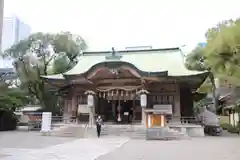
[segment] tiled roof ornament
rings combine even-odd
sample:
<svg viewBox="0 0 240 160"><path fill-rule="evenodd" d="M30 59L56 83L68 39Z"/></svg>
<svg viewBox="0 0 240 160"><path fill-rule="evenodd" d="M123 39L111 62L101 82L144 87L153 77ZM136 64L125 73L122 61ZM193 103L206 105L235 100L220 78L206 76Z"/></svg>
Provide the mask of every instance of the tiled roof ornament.
<svg viewBox="0 0 240 160"><path fill-rule="evenodd" d="M116 56L116 52L113 46L112 48L112 56Z"/></svg>
<svg viewBox="0 0 240 160"><path fill-rule="evenodd" d="M112 48L111 55L109 55L105 57L107 61L108 60L119 60L123 57L121 55L117 55L117 53L114 48L113 46Z"/></svg>

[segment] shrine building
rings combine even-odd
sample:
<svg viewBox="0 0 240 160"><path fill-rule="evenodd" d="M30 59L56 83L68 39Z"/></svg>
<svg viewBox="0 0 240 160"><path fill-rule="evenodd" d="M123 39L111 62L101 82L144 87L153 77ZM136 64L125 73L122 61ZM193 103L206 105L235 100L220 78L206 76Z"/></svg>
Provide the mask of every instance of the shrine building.
<svg viewBox="0 0 240 160"><path fill-rule="evenodd" d="M117 123L138 123L149 124L150 119L146 115L162 114L165 118L170 117L178 119L181 117L193 117L193 98L196 91L205 80L209 73L205 72L191 71L186 68L184 64L184 58L180 48L144 49L139 49L123 50L115 51L113 47L111 51L84 52L79 58L77 65L68 71L62 74L42 76L42 79L52 87L58 90L61 98L64 103L63 114L66 117L75 117L80 122L87 122L93 124L97 115L101 115L105 122Z"/></svg>

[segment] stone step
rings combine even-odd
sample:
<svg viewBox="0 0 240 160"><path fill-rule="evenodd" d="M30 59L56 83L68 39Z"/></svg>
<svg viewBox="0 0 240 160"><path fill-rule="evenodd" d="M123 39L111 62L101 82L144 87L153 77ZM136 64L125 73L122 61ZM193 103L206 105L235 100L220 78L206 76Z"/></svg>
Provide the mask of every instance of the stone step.
<svg viewBox="0 0 240 160"><path fill-rule="evenodd" d="M103 127L102 130L101 135L104 136L117 136L128 137L132 139L145 139L146 137L146 132L145 128L141 127L124 126L115 126L117 127L111 126L106 126L108 127Z"/></svg>
<svg viewBox="0 0 240 160"><path fill-rule="evenodd" d="M85 136L85 130L87 130L83 127L79 126L63 126L65 127L56 128L58 129L53 129L51 133L51 136L68 137L75 137L84 138Z"/></svg>
<svg viewBox="0 0 240 160"><path fill-rule="evenodd" d="M163 140L170 140L183 139L187 139L190 137L184 133L181 132L170 128L168 127L160 127L158 128L152 128L147 131L148 132L147 135L147 139L150 140L162 139Z"/></svg>
<svg viewBox="0 0 240 160"><path fill-rule="evenodd" d="M140 126L113 126L109 125L107 126L103 126L102 129L101 135L104 136L109 137L113 136L126 137L133 139L146 139L147 132L145 128ZM81 138L86 137L96 137L97 135L95 126L88 126L70 125L67 125L53 129L51 133L52 136L71 137L77 137ZM178 131L177 130L166 127L162 128L162 132L164 132L164 135L165 139L183 139L188 137L187 135Z"/></svg>

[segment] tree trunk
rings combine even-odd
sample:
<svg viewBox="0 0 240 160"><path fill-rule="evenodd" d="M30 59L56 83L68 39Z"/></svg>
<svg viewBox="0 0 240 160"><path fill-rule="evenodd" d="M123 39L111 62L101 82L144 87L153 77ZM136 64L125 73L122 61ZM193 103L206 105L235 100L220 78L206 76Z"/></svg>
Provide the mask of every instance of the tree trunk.
<svg viewBox="0 0 240 160"><path fill-rule="evenodd" d="M216 114L216 110L218 109L218 101L216 93L216 88L215 79L213 73L210 71L209 77L212 85L212 89L213 103L213 110Z"/></svg>

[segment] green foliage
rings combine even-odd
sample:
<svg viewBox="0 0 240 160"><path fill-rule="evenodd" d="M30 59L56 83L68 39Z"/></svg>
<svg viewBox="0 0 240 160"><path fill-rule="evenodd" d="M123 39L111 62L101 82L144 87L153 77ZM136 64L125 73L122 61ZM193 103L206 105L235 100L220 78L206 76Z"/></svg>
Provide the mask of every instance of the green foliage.
<svg viewBox="0 0 240 160"><path fill-rule="evenodd" d="M30 93L31 97L36 98L41 105L45 110L51 111L56 109L56 104L57 98L54 94L50 92L49 85L46 85L41 78L42 75L48 75L50 69L54 73L62 73L68 70L72 67L77 63L77 58L82 49L86 49L86 45L84 41L80 36L74 35L69 32L62 32L57 34L52 34L36 33L31 35L26 39L21 41L10 48L4 52L3 56L8 56L16 59L15 64L15 68L19 79L21 83L21 89ZM13 99L10 101L18 101Z"/></svg>
<svg viewBox="0 0 240 160"><path fill-rule="evenodd" d="M208 30L206 34L207 42L207 46L203 48L197 47L187 58L186 66L190 69L196 70L200 70L209 68L216 76L220 75L226 77L231 77L229 78L234 79L235 83L239 83L240 81L237 81L236 78L239 79L240 77L240 72L238 72L240 65L240 20L232 21L234 20L227 20L220 23L216 26Z"/></svg>
<svg viewBox="0 0 240 160"><path fill-rule="evenodd" d="M18 88L9 88L9 87L6 83L2 82L0 82L0 109L3 110L13 110L11 109L21 107L26 104L30 101L30 98L28 98L28 94L27 93L23 91Z"/></svg>
<svg viewBox="0 0 240 160"><path fill-rule="evenodd" d="M67 71L72 68L73 64L70 63L70 60L66 54L61 54L57 57L56 57L53 63L53 73L56 74L63 73Z"/></svg>
<svg viewBox="0 0 240 160"><path fill-rule="evenodd" d="M186 64L185 62L186 67L190 70L194 70L201 71L207 70L207 66L204 63L205 58L204 55L204 48L200 47L198 47L194 49L191 54L188 55L186 59Z"/></svg>
<svg viewBox="0 0 240 160"><path fill-rule="evenodd" d="M74 35L69 32L63 32L58 34L57 34L54 36L55 38L52 44L54 47L55 54L56 53L65 53L71 62L76 61L76 59L79 55L79 52L82 50L86 49L86 44L82 37L75 35Z"/></svg>
<svg viewBox="0 0 240 160"><path fill-rule="evenodd" d="M227 130L230 134L231 133L239 134L240 128L237 126L235 127L230 124L226 123L222 123L224 124L220 124L220 125L223 130Z"/></svg>
<svg viewBox="0 0 240 160"><path fill-rule="evenodd" d="M234 110L238 113L240 113L240 105L236 105L234 108Z"/></svg>
<svg viewBox="0 0 240 160"><path fill-rule="evenodd" d="M239 50L240 46L240 20L232 21L234 20L229 20L221 23L216 27L209 30L207 36L207 45L205 49L206 64L210 66L216 73L223 73L226 75L234 76L235 77L239 77L240 75L237 71L239 69L240 59L240 54Z"/></svg>
<svg viewBox="0 0 240 160"><path fill-rule="evenodd" d="M228 123L224 123L220 124L220 125L223 130L229 130L227 129L232 128L232 125Z"/></svg>
<svg viewBox="0 0 240 160"><path fill-rule="evenodd" d="M227 20L223 21L216 26L211 28L207 30L206 36L207 42L206 47L198 47L190 54L188 56L186 60L186 66L188 69L201 71L206 70L210 71L209 79L203 84L199 90L207 91L211 90L214 95L215 91L214 76L219 79L223 79L229 83L233 86L236 86L240 84L240 72L238 71L240 66L240 20ZM217 97L213 95L215 102Z"/></svg>

